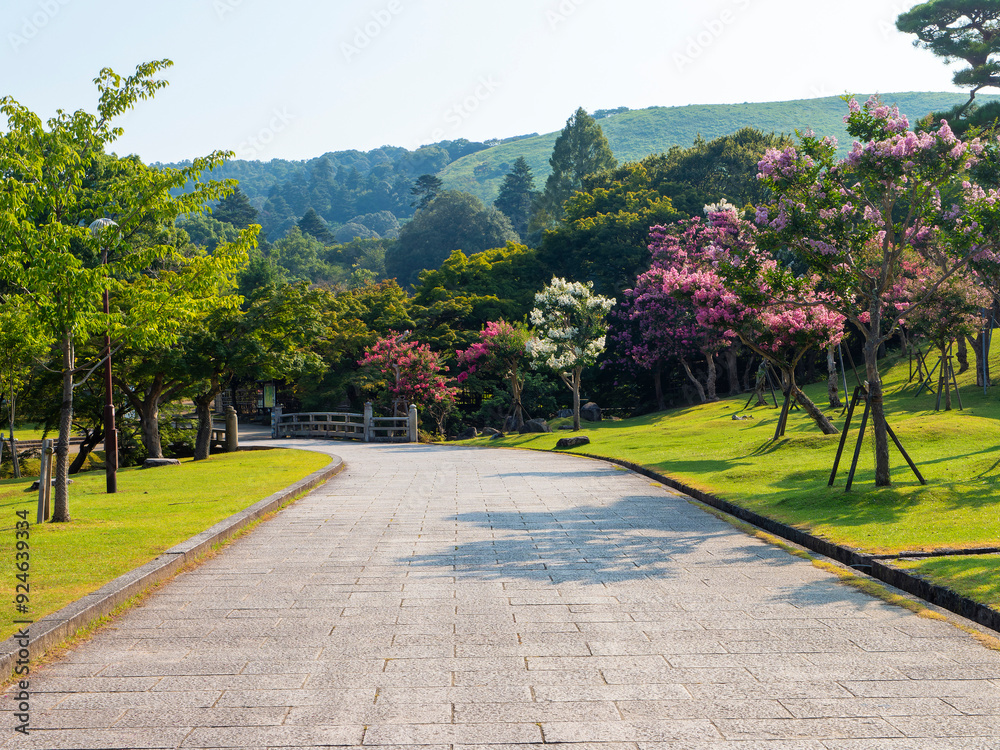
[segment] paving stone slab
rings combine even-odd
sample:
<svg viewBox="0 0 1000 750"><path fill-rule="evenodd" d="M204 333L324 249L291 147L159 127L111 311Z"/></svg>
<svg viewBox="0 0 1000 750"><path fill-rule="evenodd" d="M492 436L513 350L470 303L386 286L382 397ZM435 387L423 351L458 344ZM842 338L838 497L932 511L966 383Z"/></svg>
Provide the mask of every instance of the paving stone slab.
<svg viewBox="0 0 1000 750"><path fill-rule="evenodd" d="M834 576L734 528L646 478L598 462L567 455L431 446L301 443L344 456L344 472L193 571L183 573L115 623L32 675L32 709L40 729L28 737L0 733L3 748L137 747L245 748L380 747L436 750L530 748L562 742L581 750L898 750L914 748L1000 750L1000 657L947 623L929 621L838 584ZM10 692L0 706L9 717Z"/></svg>

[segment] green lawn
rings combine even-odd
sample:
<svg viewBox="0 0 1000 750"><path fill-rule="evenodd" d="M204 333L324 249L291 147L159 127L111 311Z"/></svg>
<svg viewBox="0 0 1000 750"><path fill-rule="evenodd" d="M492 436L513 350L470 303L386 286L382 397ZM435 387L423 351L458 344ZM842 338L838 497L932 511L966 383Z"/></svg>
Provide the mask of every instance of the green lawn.
<svg viewBox="0 0 1000 750"><path fill-rule="evenodd" d="M893 487L875 489L873 447L869 430L851 493L844 490L862 411L858 409L834 488L827 485L840 436L823 436L803 412L792 412L786 438L772 442L778 410L760 407L749 410L753 420L733 421L732 416L744 407L747 396L615 422L586 423L581 433L590 437L591 444L571 451L627 460L653 469L686 484L840 544L877 553L1000 546L1000 385L986 393L975 387L974 372L958 376L965 410L934 412L935 396L927 393L915 398L916 385L908 383L908 363L889 359L882 368L889 422L927 480L921 487L893 446ZM559 438L576 433L557 431L552 434L511 436L491 442L480 438L469 443L551 450ZM991 579L994 593L1000 576L995 559L981 561L981 575ZM825 383L805 389L817 404L826 406ZM995 378L1000 371L1000 341L992 352L991 367ZM827 410L839 428L844 423L840 410ZM553 420L554 427L569 420Z"/></svg>
<svg viewBox="0 0 1000 750"><path fill-rule="evenodd" d="M58 437L57 432L50 432L46 436L41 424L27 423L22 425L15 425L14 432L15 438L20 441L36 440L40 440L46 437L54 439ZM9 425L0 430L0 436L9 443L4 448L5 457L9 448L9 444L10 430Z"/></svg>
<svg viewBox="0 0 1000 750"><path fill-rule="evenodd" d="M70 489L70 523L34 525L38 493L25 491L33 480L0 480L0 556L4 561L2 586L4 606L0 612L0 639L14 633L13 620L25 618L13 609L16 511L27 510L30 522L30 619L38 619L95 590L116 577L150 561L165 550L329 464L329 456L309 451L281 450L221 454L202 462L184 461L181 466L151 470L125 469L118 471L118 494L107 495L103 470L77 475Z"/></svg>

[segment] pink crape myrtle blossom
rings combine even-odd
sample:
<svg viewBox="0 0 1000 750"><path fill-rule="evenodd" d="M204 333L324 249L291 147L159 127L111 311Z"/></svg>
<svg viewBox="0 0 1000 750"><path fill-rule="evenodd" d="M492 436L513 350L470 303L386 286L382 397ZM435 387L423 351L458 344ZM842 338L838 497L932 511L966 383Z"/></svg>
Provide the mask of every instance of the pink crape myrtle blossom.
<svg viewBox="0 0 1000 750"><path fill-rule="evenodd" d="M365 350L365 354L358 362L373 389L385 395L396 416L404 416L410 403L424 407L435 414L439 428L443 432L443 422L447 415L454 407L458 388L448 382L446 375L448 368L442 364L440 356L431 350L429 345L407 340L410 332L392 334L377 341Z"/></svg>
<svg viewBox="0 0 1000 750"><path fill-rule="evenodd" d="M807 410L824 432L837 431L794 382L794 368L809 348L836 343L842 334L844 318L828 309L817 294L804 306L773 303L767 275L778 267L755 246L753 225L740 219L734 210L711 212L705 220L698 218L651 230L652 268L638 278L635 288L628 291L630 318L637 326L641 338L631 351L636 362L647 366L667 356L678 357L696 388L700 386L686 359L699 352L708 364L709 377L703 394L714 397L714 355L738 340L785 372L787 387L797 400L808 403ZM739 276L747 258L756 260L744 267L757 269L753 278L743 278L742 295L724 274Z"/></svg>
<svg viewBox="0 0 1000 750"><path fill-rule="evenodd" d="M887 428L877 356L879 347L893 335L901 320L913 317L952 276L967 274L971 263L995 264L1000 221L997 196L982 190L969 178L969 169L982 160L995 160L999 145L993 140L960 140L945 121L934 128L916 132L898 111L873 97L862 105L851 98L845 120L855 141L847 158L838 160L830 144L810 136L801 137L798 148L764 156L759 165L759 177L775 192L772 206L757 208L758 243L765 249L789 253L818 280L815 290L825 295L827 306L847 319L865 338L865 372L874 430L877 486L891 485ZM799 305L806 303L802 285L773 273L775 298ZM926 275L910 286L905 300L900 297L900 280L905 277L904 260L915 256L925 260ZM949 189L950 206L942 202L942 190L962 183L968 182L961 194Z"/></svg>

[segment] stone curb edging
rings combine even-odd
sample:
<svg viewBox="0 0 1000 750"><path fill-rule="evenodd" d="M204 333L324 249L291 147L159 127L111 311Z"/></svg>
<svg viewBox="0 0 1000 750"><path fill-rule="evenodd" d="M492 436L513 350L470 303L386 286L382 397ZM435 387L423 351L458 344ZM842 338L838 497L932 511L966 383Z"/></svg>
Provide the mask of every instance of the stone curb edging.
<svg viewBox="0 0 1000 750"><path fill-rule="evenodd" d="M654 480L761 529L851 567L880 581L1000 633L1000 612L950 590L887 564L861 551L827 541L714 496L691 487L643 466L624 460L580 452L574 452L563 455L576 455L604 461L621 466Z"/></svg>
<svg viewBox="0 0 1000 750"><path fill-rule="evenodd" d="M315 488L341 472L344 467L343 460L335 456L327 466L214 525L210 528L170 548L148 563L111 581L96 591L29 625L30 657L33 662L46 651L70 637L81 628L110 613L122 603L142 592L158 581L168 578L214 545L229 538L254 521L278 508L291 498ZM0 645L0 683L12 674L18 658L18 653L23 647L13 635Z"/></svg>

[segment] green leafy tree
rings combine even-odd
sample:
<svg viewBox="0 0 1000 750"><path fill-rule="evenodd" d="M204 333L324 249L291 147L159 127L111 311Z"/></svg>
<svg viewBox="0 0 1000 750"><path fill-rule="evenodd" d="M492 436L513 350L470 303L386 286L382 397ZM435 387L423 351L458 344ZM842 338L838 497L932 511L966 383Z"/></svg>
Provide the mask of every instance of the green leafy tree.
<svg viewBox="0 0 1000 750"><path fill-rule="evenodd" d="M322 375L307 375L300 379L302 404L307 409L328 410L347 400L360 409L362 400L358 378L357 361L363 356L365 349L394 331L413 329L413 323L409 314L407 293L392 279L365 284L334 294L325 291L320 305L325 327L324 337L314 343L313 348L322 358L326 369Z"/></svg>
<svg viewBox="0 0 1000 750"><path fill-rule="evenodd" d="M530 321L534 328L533 333L526 346L533 368L544 368L557 373L573 394L574 430L580 430L580 388L584 368L593 365L604 350L607 329L606 317L614 303L612 299L594 294L591 283L570 282L560 278L554 278L535 298L536 307L530 313Z"/></svg>
<svg viewBox="0 0 1000 750"><path fill-rule="evenodd" d="M397 243L386 251L386 274L396 277L402 285L415 282L420 271L437 268L455 250L462 250L469 255L492 248L503 247L509 242L517 242L517 237L507 217L494 208L486 208L479 199L467 193L455 191L443 191L425 208L417 212L413 219L402 228Z"/></svg>
<svg viewBox="0 0 1000 750"><path fill-rule="evenodd" d="M219 221L215 217L202 213L195 213L178 219L177 226L186 232L191 243L199 246L211 253L222 243L229 243L237 241L239 237L239 230L231 224Z"/></svg>
<svg viewBox="0 0 1000 750"><path fill-rule="evenodd" d="M208 201L220 198L230 189L222 183L198 181L201 173L222 164L226 155L219 151L182 169L154 169L133 158L119 159L104 152L124 131L112 123L142 99L150 98L167 83L154 77L171 63L165 60L139 65L134 75L124 78L105 68L95 80L99 92L98 113L58 111L47 123L8 96L0 100L0 109L7 118L7 130L0 138L0 246L0 278L26 300L39 334L56 342L62 384L59 438L57 445L53 521L66 522L69 517L67 470L75 388L100 364L100 353L88 362L78 361L78 353L92 337L106 333L119 342L150 346L175 340L186 322L199 313L227 275L234 273L255 241L256 227L244 231L236 244L220 246L212 256L184 257L166 231L178 217L201 209ZM88 228L99 217L114 216L114 221L93 234ZM111 316L102 312L102 295L107 290L114 304ZM190 192L173 195L193 183Z"/></svg>
<svg viewBox="0 0 1000 750"><path fill-rule="evenodd" d="M48 355L51 342L46 340L32 324L23 301L13 296L0 296L0 399L6 400L7 416L11 439L15 437L16 405L18 396L28 383L33 368Z"/></svg>
<svg viewBox="0 0 1000 750"><path fill-rule="evenodd" d="M564 224L557 229L546 233L539 250L539 257L551 274L585 279L592 282L601 293L619 297L649 265L648 235L650 227L673 222L681 217L669 199L653 186L650 173L642 163L629 163L611 173L604 173L587 192L578 192L566 202Z"/></svg>
<svg viewBox="0 0 1000 750"><path fill-rule="evenodd" d="M516 159L509 173L505 176L500 188L497 199L493 202L493 206L507 216L511 223L513 228L522 240L527 238L533 203L537 200L539 193L535 190L534 177L526 160L523 156Z"/></svg>
<svg viewBox="0 0 1000 750"><path fill-rule="evenodd" d="M540 287L544 272L535 251L518 244L510 243L505 247L488 250L468 256L457 250L436 270L423 272L409 303L409 311L416 335L440 351L448 351L468 346L474 339L477 330L495 319L523 320L533 305L534 295Z"/></svg>
<svg viewBox="0 0 1000 750"><path fill-rule="evenodd" d="M556 140L550 162L552 172L547 179L544 191L539 201L539 210L542 220L554 224L563 218L563 203L571 197L573 193L582 189L585 177L617 166L617 162L599 124L583 108L579 108L567 121L566 125Z"/></svg>
<svg viewBox="0 0 1000 750"><path fill-rule="evenodd" d="M212 423L211 410L214 399L236 379L255 381L294 378L320 375L325 365L313 347L326 334L323 323L321 292L308 290L304 284L260 288L238 307L228 304L220 304L196 326L192 326L181 342L182 355L176 360L180 371L175 377L185 377L195 384L193 399L198 419L194 460L209 459Z"/></svg>

